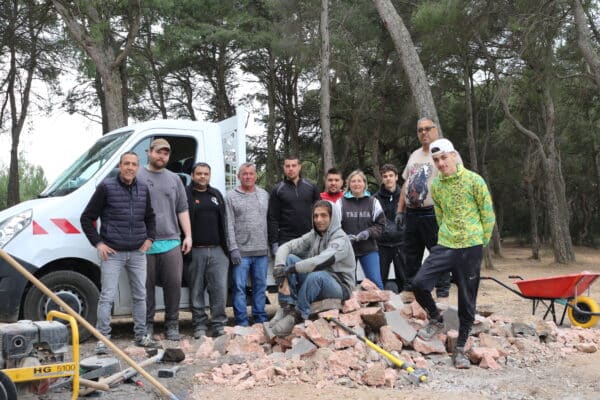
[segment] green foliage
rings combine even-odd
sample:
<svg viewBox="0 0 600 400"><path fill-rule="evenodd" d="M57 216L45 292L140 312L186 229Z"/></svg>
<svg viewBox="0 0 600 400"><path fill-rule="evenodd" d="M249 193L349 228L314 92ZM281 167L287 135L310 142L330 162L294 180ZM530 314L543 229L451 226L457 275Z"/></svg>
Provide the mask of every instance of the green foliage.
<svg viewBox="0 0 600 400"><path fill-rule="evenodd" d="M560 154L571 218L571 229L582 243L592 243L600 228L598 177L593 167L600 148L600 99L598 90L587 77L588 70L577 47L567 0L550 2L477 0L431 0L415 2L393 2L410 30L427 73L445 135L454 142L467 166L471 163L467 133L466 76L470 76L474 139L479 168L484 172L493 194L502 233L526 237L529 233L529 206L524 178L529 172L523 163L530 142L505 117L499 99L503 88L510 86L510 110L530 130L543 134L545 111L542 101L543 90L548 84L556 109L556 146ZM249 138L249 157L259 164L261 183L268 184L281 177L281 160L288 151L299 152L304 162L303 175L321 185L321 139L319 105L320 38L319 27L320 0L156 0L143 2L143 25L127 65L130 111L134 119L177 118L218 120L231 114L237 100L246 103L260 115L266 128L269 116L276 122L271 133ZM389 161L402 170L411 151L419 146L415 131L417 116L411 91L388 32L370 1L331 0L329 10L330 45L331 130L338 167L346 173L359 167L368 174L372 189L376 186L376 168ZM92 1L104 15L125 15L129 1ZM93 28L97 35L121 31L125 20L106 18ZM84 58L80 62L85 73L82 86L95 76L94 65ZM598 2L584 2L594 22L598 20ZM546 182L536 182L535 191L543 211L541 188ZM87 95L73 98L73 106L97 97ZM598 53L600 46L598 36L590 30ZM539 216L541 228L546 231L544 216ZM272 99L272 115L268 115L268 99Z"/></svg>
<svg viewBox="0 0 600 400"><path fill-rule="evenodd" d="M21 156L19 162L20 199L23 201L29 200L37 197L46 187L48 183L44 175L43 169L39 166L30 163ZM0 164L0 210L6 209L7 205L8 168L7 166Z"/></svg>

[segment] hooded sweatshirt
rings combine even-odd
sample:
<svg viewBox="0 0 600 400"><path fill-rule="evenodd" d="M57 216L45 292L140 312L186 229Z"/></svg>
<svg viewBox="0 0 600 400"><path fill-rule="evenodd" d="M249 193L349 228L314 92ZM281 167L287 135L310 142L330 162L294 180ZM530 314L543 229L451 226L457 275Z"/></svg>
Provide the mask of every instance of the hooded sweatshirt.
<svg viewBox="0 0 600 400"><path fill-rule="evenodd" d="M327 230L322 234L318 233L314 226L309 232L298 238L290 241L280 246L275 259L275 265L285 265L288 255L293 254L299 257L303 260L295 264L296 271L300 273L309 273L316 270L321 270L321 264L334 256L334 264L324 268L343 286L345 293L347 299L354 288L356 263L352 245L347 235L341 228L341 215L339 207L332 205L332 213L331 222Z"/></svg>
<svg viewBox="0 0 600 400"><path fill-rule="evenodd" d="M378 250L376 241L380 238L384 230L385 224L385 218L382 207L377 199L371 196L369 192L365 191L362 197L356 197L349 191L347 191L341 201L342 221L342 228L347 234L356 235L362 231L366 230L370 233L368 240L358 241L353 243L354 251L357 257L359 257Z"/></svg>

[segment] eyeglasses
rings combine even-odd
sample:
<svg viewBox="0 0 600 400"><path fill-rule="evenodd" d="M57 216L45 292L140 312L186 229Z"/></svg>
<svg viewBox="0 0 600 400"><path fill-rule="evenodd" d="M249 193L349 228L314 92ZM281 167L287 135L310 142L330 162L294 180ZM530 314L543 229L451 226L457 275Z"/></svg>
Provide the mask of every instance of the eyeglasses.
<svg viewBox="0 0 600 400"><path fill-rule="evenodd" d="M435 126L430 126L426 127L418 128L418 133L428 132L435 128Z"/></svg>

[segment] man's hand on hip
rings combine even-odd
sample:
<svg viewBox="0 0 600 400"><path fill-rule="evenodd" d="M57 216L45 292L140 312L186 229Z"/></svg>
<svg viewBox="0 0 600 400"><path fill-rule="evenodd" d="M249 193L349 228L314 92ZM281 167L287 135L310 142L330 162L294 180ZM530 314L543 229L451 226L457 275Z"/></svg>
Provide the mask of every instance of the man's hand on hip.
<svg viewBox="0 0 600 400"><path fill-rule="evenodd" d="M101 260L105 261L107 260L109 255L114 254L116 254L116 251L104 243L102 242L101 242L96 245Z"/></svg>
<svg viewBox="0 0 600 400"><path fill-rule="evenodd" d="M140 248L139 251L145 253L150 249L153 243L150 239L146 239Z"/></svg>

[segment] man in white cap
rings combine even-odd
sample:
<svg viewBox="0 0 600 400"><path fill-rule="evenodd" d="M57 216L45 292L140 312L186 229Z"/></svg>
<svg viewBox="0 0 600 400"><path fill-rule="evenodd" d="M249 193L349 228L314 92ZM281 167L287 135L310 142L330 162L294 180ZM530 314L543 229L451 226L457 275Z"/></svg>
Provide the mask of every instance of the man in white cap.
<svg viewBox="0 0 600 400"><path fill-rule="evenodd" d="M416 301L428 312L429 323L419 331L419 336L427 340L443 330L443 318L437 308L431 292L440 275L451 272L458 289L459 334L456 347L453 351L453 361L456 368L465 369L470 367L470 362L463 349L467 340L475 317L476 301L480 277L480 271L483 249L489 242L495 221L495 217L490 193L485 182L481 176L465 168L458 161L457 153L452 143L446 139L439 139L431 142L430 149L433 160L440 174L432 183L431 192L437 221L439 226L438 241L414 278L412 284Z"/></svg>

